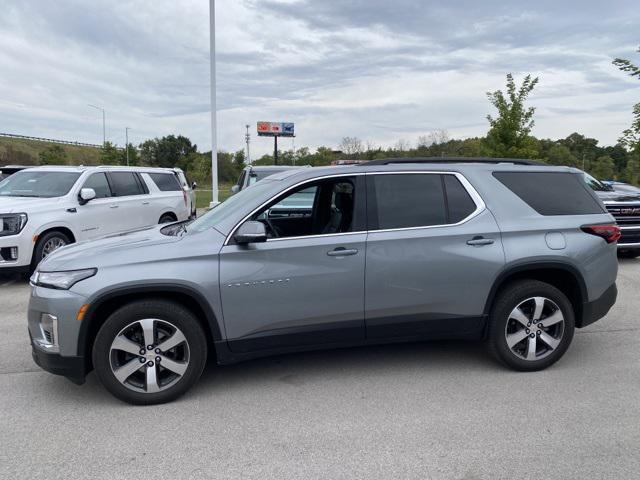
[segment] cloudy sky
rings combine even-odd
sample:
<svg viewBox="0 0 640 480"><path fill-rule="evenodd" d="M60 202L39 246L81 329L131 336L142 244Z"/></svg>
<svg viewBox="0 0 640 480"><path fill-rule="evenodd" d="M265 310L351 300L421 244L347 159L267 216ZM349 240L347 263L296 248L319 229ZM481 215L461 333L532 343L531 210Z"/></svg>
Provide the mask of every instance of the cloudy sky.
<svg viewBox="0 0 640 480"><path fill-rule="evenodd" d="M483 135L487 130L486 114L492 112L484 92L503 87L505 73L512 72L518 80L528 73L541 77L530 103L537 108L535 136L557 138L578 131L611 145L631 121L631 106L640 100L640 85L610 65L616 55L640 60L635 51L640 43L640 9L636 0L434 1L414 0L216 0L219 148L229 150L243 148L244 125L263 120L296 122L296 147L337 146L343 136L354 136L386 147L401 139L414 144L419 136L443 128L454 138ZM210 148L209 27L208 0L0 0L0 132L100 143L102 139L101 114L86 104L104 105L107 117L107 140L123 145L125 126L131 127L130 138L135 144L150 137L174 133L189 136L203 151ZM257 153L269 152L272 141L253 137L252 150ZM283 148L291 148L291 140L285 140Z"/></svg>

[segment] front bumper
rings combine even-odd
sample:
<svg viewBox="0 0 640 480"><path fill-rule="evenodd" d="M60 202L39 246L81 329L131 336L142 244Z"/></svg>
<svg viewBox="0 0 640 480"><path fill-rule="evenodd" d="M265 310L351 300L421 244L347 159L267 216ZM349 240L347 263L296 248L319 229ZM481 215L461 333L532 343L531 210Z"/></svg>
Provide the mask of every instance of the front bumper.
<svg viewBox="0 0 640 480"><path fill-rule="evenodd" d="M73 382L79 385L85 383L86 371L86 363L84 357L64 357L59 354L44 351L34 345L32 339L32 356L35 363L43 369L51 373L64 376Z"/></svg>
<svg viewBox="0 0 640 480"><path fill-rule="evenodd" d="M581 328L591 324L604 317L615 303L617 298L617 287L614 282L598 299L590 302L586 302L583 306L583 315L580 324L575 325L579 328Z"/></svg>
<svg viewBox="0 0 640 480"><path fill-rule="evenodd" d="M0 236L0 271L18 271L28 269L30 265L33 252L33 244L32 237L24 229L19 235ZM11 249L17 249L17 258L11 258Z"/></svg>

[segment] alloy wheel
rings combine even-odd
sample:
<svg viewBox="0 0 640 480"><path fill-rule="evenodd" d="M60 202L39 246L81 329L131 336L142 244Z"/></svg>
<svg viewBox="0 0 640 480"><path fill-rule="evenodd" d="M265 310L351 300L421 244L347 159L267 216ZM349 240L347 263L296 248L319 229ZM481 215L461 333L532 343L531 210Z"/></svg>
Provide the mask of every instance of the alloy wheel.
<svg viewBox="0 0 640 480"><path fill-rule="evenodd" d="M56 250L67 245L67 242L63 238L57 237L53 237L48 240L44 245L42 251L42 255L41 259L45 258Z"/></svg>
<svg viewBox="0 0 640 480"><path fill-rule="evenodd" d="M129 324L116 335L110 347L110 362L111 370L116 379L127 388L136 392L149 393L155 393L168 389L174 385L183 377L189 365L190 355L189 345L185 336L181 330L167 321L156 319L142 319Z"/></svg>
<svg viewBox="0 0 640 480"><path fill-rule="evenodd" d="M558 348L563 338L565 327L564 317L561 310L555 302L545 297L530 297L518 304L510 313L505 329L506 343L513 354L527 361L536 361L545 358Z"/></svg>

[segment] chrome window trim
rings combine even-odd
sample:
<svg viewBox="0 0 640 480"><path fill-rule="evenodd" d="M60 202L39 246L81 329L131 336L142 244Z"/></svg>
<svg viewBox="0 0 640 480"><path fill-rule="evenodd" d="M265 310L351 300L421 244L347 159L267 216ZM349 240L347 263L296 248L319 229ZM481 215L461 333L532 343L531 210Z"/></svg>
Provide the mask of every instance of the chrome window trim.
<svg viewBox="0 0 640 480"><path fill-rule="evenodd" d="M486 205L479 194L463 174L458 172L444 171L395 171L393 172L372 172L367 174L373 175L404 174L427 174L454 175L461 183L469 195L476 206L476 209L463 219L456 223L409 227L403 227L384 229L368 230L368 233L405 231L440 228L459 226L469 221L479 215L486 209Z"/></svg>
<svg viewBox="0 0 640 480"><path fill-rule="evenodd" d="M394 171L360 172L345 173L326 175L301 181L289 187L276 195L279 196L306 183L310 183L329 178L352 177L366 175L385 175L418 174L454 175L461 183L469 195L476 206L476 209L466 217L457 223L409 227L402 227L387 229L368 230L353 232L348 232L329 234L323 234L267 239L267 243L289 240L294 240L316 238L326 238L349 235L353 235L369 233L388 232L404 231L451 227L459 226L469 221L479 215L486 209L486 205L477 191L467 179L464 175L458 172L446 171L432 171L409 170L405 171ZM228 245L236 230L253 215L268 204L273 201L273 197L255 208L238 223L234 227L226 238L223 247Z"/></svg>

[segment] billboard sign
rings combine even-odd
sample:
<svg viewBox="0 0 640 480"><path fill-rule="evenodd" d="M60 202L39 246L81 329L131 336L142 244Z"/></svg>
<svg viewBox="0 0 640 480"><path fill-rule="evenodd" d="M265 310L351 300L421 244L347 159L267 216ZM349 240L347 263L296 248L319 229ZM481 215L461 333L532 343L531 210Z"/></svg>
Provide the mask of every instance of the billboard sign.
<svg viewBox="0 0 640 480"><path fill-rule="evenodd" d="M257 123L257 132L259 136L269 136L294 137L295 135L294 123L284 122L266 122L262 121Z"/></svg>

